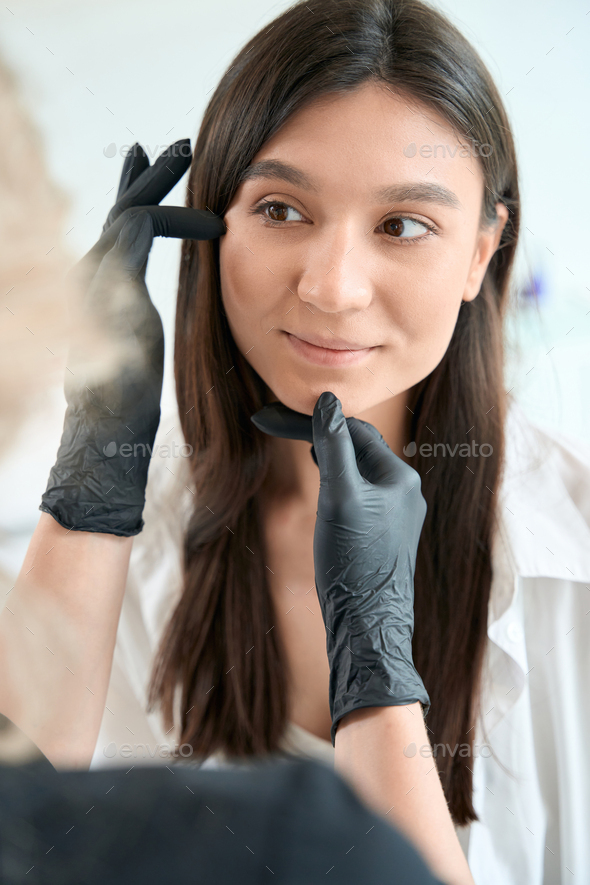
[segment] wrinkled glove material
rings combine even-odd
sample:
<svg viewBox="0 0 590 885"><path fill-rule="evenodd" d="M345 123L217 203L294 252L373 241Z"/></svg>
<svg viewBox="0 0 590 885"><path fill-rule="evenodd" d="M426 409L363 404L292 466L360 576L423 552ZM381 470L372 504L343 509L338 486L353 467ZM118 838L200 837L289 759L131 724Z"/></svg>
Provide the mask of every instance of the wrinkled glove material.
<svg viewBox="0 0 590 885"><path fill-rule="evenodd" d="M426 512L419 474L393 453L377 429L363 420L344 417L339 399L326 391L318 399L312 417L294 411L279 403L270 404L252 416L253 424L272 435L312 442L314 459L320 470L320 489L313 544L316 588L326 630L326 647L330 667L329 700L332 720L331 737L334 746L338 722L347 714L359 708L407 705L420 701L425 716L430 708L430 698L412 660L412 642L414 626L414 578L417 548Z"/></svg>

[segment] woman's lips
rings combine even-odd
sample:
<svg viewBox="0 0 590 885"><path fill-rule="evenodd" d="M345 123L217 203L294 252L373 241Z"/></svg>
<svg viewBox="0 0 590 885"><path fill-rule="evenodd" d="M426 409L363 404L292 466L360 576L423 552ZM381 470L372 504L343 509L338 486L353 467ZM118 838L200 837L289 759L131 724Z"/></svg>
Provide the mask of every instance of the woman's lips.
<svg viewBox="0 0 590 885"><path fill-rule="evenodd" d="M296 353L310 362L317 365L330 366L347 366L362 363L375 347L366 348L359 350L336 350L316 346L304 341L285 331L285 334L290 345Z"/></svg>

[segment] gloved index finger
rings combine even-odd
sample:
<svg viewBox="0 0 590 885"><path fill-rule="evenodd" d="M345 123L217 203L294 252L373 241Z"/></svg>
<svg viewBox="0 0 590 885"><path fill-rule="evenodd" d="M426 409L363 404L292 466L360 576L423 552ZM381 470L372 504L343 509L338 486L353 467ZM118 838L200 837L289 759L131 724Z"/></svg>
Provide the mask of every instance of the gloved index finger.
<svg viewBox="0 0 590 885"><path fill-rule="evenodd" d="M214 239L226 233L226 226L221 217L207 210L199 210L186 207L170 206L145 206L142 210L148 212L152 219L154 236L185 239L205 240Z"/></svg>
<svg viewBox="0 0 590 885"><path fill-rule="evenodd" d="M150 237L157 236L186 239L206 240L218 238L227 231L222 218L207 210L197 210L186 207L164 206L142 206L129 208L115 221L73 269L72 273L76 276L81 272L85 274L94 273L103 258L113 247L127 220L135 215L150 215L151 227Z"/></svg>
<svg viewBox="0 0 590 885"><path fill-rule="evenodd" d="M320 473L321 486L326 483L334 503L341 503L355 490L360 480L360 474L357 467L355 450L346 419L342 412L340 400L331 392L325 391L317 400L312 418L313 440L314 449ZM340 490L340 495L336 494Z"/></svg>

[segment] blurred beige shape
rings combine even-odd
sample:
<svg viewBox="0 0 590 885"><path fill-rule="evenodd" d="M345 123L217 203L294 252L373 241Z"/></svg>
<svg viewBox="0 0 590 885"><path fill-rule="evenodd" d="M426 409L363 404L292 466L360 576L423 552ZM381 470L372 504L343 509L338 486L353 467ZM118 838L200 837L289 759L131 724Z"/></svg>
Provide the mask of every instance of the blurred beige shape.
<svg viewBox="0 0 590 885"><path fill-rule="evenodd" d="M84 297L93 269L85 266L69 274L77 259L66 247L66 218L69 207L68 198L52 180L45 160L43 141L20 98L17 79L0 57L0 116L3 136L0 140L0 458L10 460L10 449L30 418L54 404L49 394L63 388L65 376L72 385L91 385L110 379L124 366L128 369L142 363L142 351L129 330L129 321L146 308L135 287L120 283L101 291L99 300ZM0 762L17 763L40 756L38 748L9 720L0 714ZM0 564L0 611L13 585ZM44 620L38 604L42 597L37 602L36 619Z"/></svg>
<svg viewBox="0 0 590 885"><path fill-rule="evenodd" d="M9 446L33 410L41 404L51 386L62 384L69 327L65 293L64 276L73 262L64 243L64 226L68 203L66 197L51 180L44 160L42 139L20 101L16 79L0 58L0 115L3 136L0 140L0 457L6 457ZM34 743L4 716L0 716L0 762L16 764L34 759L41 755ZM10 590L9 578L0 568L0 593L4 597Z"/></svg>
<svg viewBox="0 0 590 885"><path fill-rule="evenodd" d="M63 279L69 263L62 236L68 203L65 196L50 180L43 156L43 143L19 100L16 79L0 60L0 116L3 134L0 144L0 451L2 455L27 416L41 399L51 384L59 381L63 374L63 356L66 348L67 324Z"/></svg>

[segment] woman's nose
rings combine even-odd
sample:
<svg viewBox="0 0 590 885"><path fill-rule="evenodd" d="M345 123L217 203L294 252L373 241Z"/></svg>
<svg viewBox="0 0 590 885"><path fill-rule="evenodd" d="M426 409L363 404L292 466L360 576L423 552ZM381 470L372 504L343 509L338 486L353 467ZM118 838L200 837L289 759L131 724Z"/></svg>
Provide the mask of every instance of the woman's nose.
<svg viewBox="0 0 590 885"><path fill-rule="evenodd" d="M297 285L297 294L313 311L314 306L320 311L327 313L337 313L351 309L360 310L368 307L373 296L373 288L370 275L370 260L366 252L366 235L351 225L346 225L330 235L316 237L303 258L305 264Z"/></svg>

